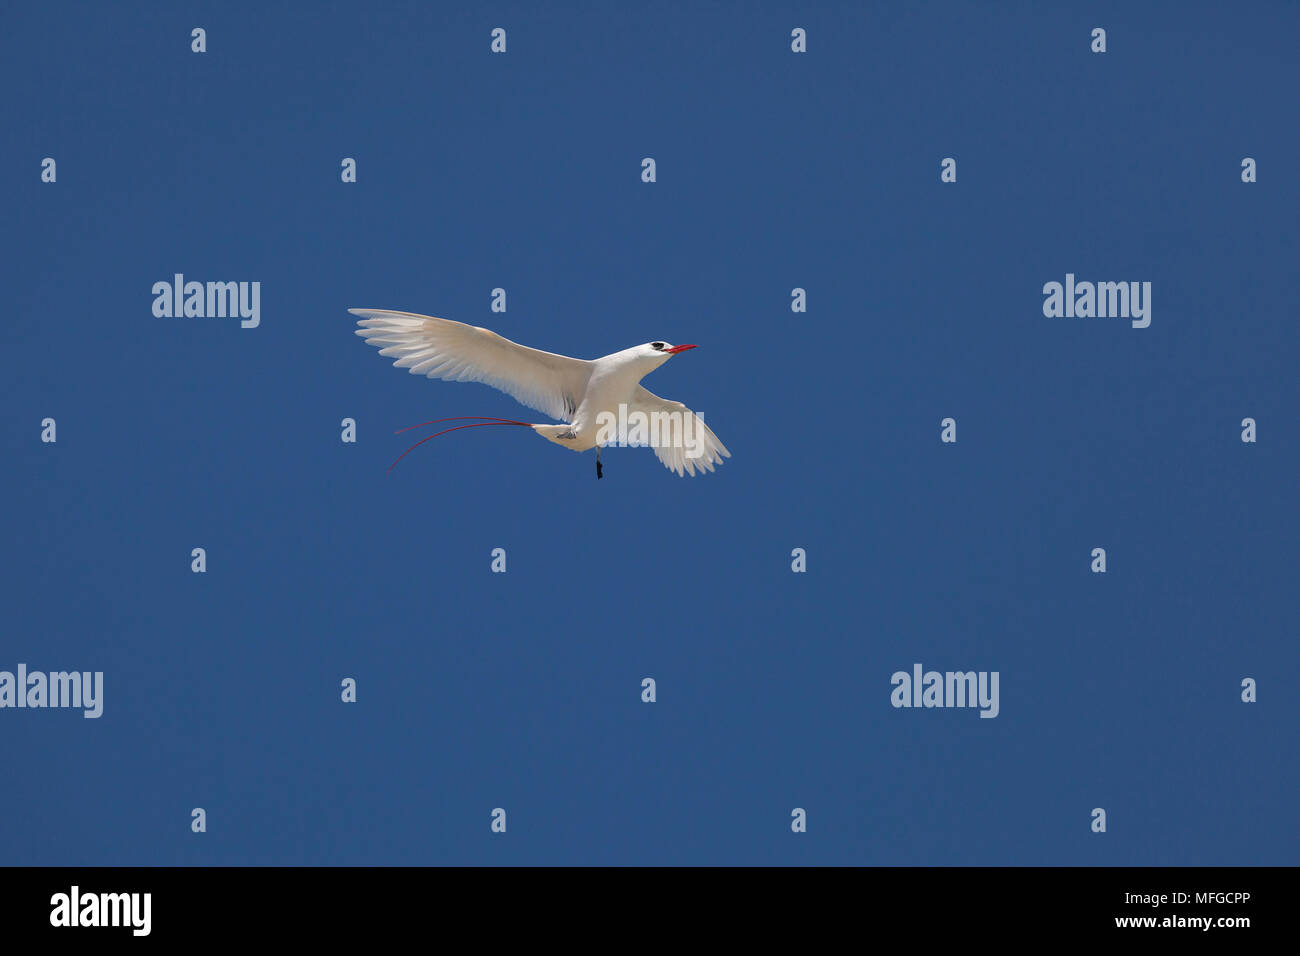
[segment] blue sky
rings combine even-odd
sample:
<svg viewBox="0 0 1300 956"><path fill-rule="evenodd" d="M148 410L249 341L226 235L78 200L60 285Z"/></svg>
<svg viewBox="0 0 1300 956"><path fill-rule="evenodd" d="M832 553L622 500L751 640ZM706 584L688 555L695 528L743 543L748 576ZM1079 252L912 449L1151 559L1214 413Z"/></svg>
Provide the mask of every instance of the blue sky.
<svg viewBox="0 0 1300 956"><path fill-rule="evenodd" d="M832 4L139 4L23 4L7 11L0 74L9 93L1 154L6 216L3 450L5 627L0 669L104 671L104 714L0 709L5 864L1294 864L1297 706L1295 326L1297 9L1289 4ZM610 449L598 484L592 462L516 429L472 429L432 441L384 474L412 438L392 431L437 416L522 414L512 399L482 386L429 381L392 368L353 334L349 306L410 310L488 326L527 345L589 358L655 339L700 344L646 379L649 389L700 411L734 455L715 475L679 480L644 449ZM920 662L928 669L1000 672L1000 711L892 708L890 675ZM262 322L153 316L151 286L179 272L199 281L260 281ZM1152 282L1152 324L1043 316L1043 283L1085 279ZM940 443L940 419L956 418L958 443ZM342 157L357 159L358 182L339 182ZM1242 678L1258 680L1258 703L1240 702ZM344 416L359 423L356 445L338 439ZM1107 573L1089 572L1092 548L1107 549ZM191 28L207 29L207 53L190 52ZM792 28L807 29L808 53L790 52ZM488 52L496 26L507 29L507 54ZM957 183L940 183L942 158L957 159ZM192 548L206 548L208 572L190 573ZM191 808L207 810L207 833L190 832ZM791 549L806 548L808 572L791 573ZM1092 808L1107 809L1107 833L1090 832ZM507 549L507 574L489 572L495 547ZM1105 55L1088 50L1096 26L1108 30ZM342 678L357 680L358 702L340 702ZM494 807L507 810L507 833L489 832ZM1242 418L1258 421L1258 442L1240 441ZM57 444L40 442L43 418L57 420ZM1258 183L1240 181L1245 156L1257 159ZM792 808L807 810L807 833L791 833ZM495 287L507 289L507 313L489 312ZM40 182L42 158L57 160L57 182ZM642 158L657 160L657 183L641 182ZM655 704L640 701L642 678L658 682Z"/></svg>

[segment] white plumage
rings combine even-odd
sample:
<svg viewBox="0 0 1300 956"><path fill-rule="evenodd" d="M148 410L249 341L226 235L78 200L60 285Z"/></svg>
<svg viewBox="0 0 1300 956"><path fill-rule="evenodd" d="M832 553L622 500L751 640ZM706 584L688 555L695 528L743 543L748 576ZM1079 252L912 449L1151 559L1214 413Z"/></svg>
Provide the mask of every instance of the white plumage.
<svg viewBox="0 0 1300 956"><path fill-rule="evenodd" d="M388 310L350 309L359 318L357 334L395 360L394 365L431 378L485 383L564 424L552 425L499 421L503 424L525 424L550 441L579 452L597 448L597 475L601 476L600 446L629 439L628 422L633 442L642 435L663 464L679 476L712 470L731 454L700 417L681 403L662 399L639 385L641 378L692 345L672 346L663 342L647 343L590 361L524 347L487 329L440 318ZM640 415L650 424L645 433L636 432Z"/></svg>

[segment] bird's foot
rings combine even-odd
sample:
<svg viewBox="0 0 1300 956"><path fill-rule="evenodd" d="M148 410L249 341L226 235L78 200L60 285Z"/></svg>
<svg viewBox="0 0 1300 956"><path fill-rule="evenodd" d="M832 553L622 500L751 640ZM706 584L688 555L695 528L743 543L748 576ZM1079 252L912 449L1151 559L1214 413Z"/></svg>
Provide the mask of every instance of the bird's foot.
<svg viewBox="0 0 1300 956"><path fill-rule="evenodd" d="M603 477L603 471L601 461L600 463L599 458L596 463L596 470L597 478L600 479Z"/></svg>

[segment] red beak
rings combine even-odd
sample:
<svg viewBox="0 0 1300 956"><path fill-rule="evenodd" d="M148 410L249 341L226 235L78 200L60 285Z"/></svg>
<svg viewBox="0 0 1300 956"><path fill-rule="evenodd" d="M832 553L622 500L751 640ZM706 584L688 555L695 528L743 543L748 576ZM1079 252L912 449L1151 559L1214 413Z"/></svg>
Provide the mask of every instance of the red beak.
<svg viewBox="0 0 1300 956"><path fill-rule="evenodd" d="M666 354L675 354L687 350L696 348L697 346L693 344L686 344L672 347L664 350Z"/></svg>

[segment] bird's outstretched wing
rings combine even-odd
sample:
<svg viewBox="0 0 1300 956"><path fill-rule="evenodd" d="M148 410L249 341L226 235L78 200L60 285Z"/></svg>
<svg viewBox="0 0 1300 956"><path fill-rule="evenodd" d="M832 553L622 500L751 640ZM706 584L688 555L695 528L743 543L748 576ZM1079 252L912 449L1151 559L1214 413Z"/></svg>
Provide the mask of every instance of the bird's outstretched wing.
<svg viewBox="0 0 1300 956"><path fill-rule="evenodd" d="M715 464L722 464L722 458L732 455L702 419L681 403L664 399L650 392L642 386L637 386L629 412L640 411L650 416L658 412L661 416L658 428L651 428L652 448L661 462L679 476L696 474L695 470L713 472Z"/></svg>
<svg viewBox="0 0 1300 956"><path fill-rule="evenodd" d="M356 334L363 336L368 344L380 346L380 356L396 357L394 365L431 378L485 383L509 395L521 403L560 421L569 422L588 385L592 362L528 348L504 338L490 330L440 318L389 310L350 309L361 327Z"/></svg>

